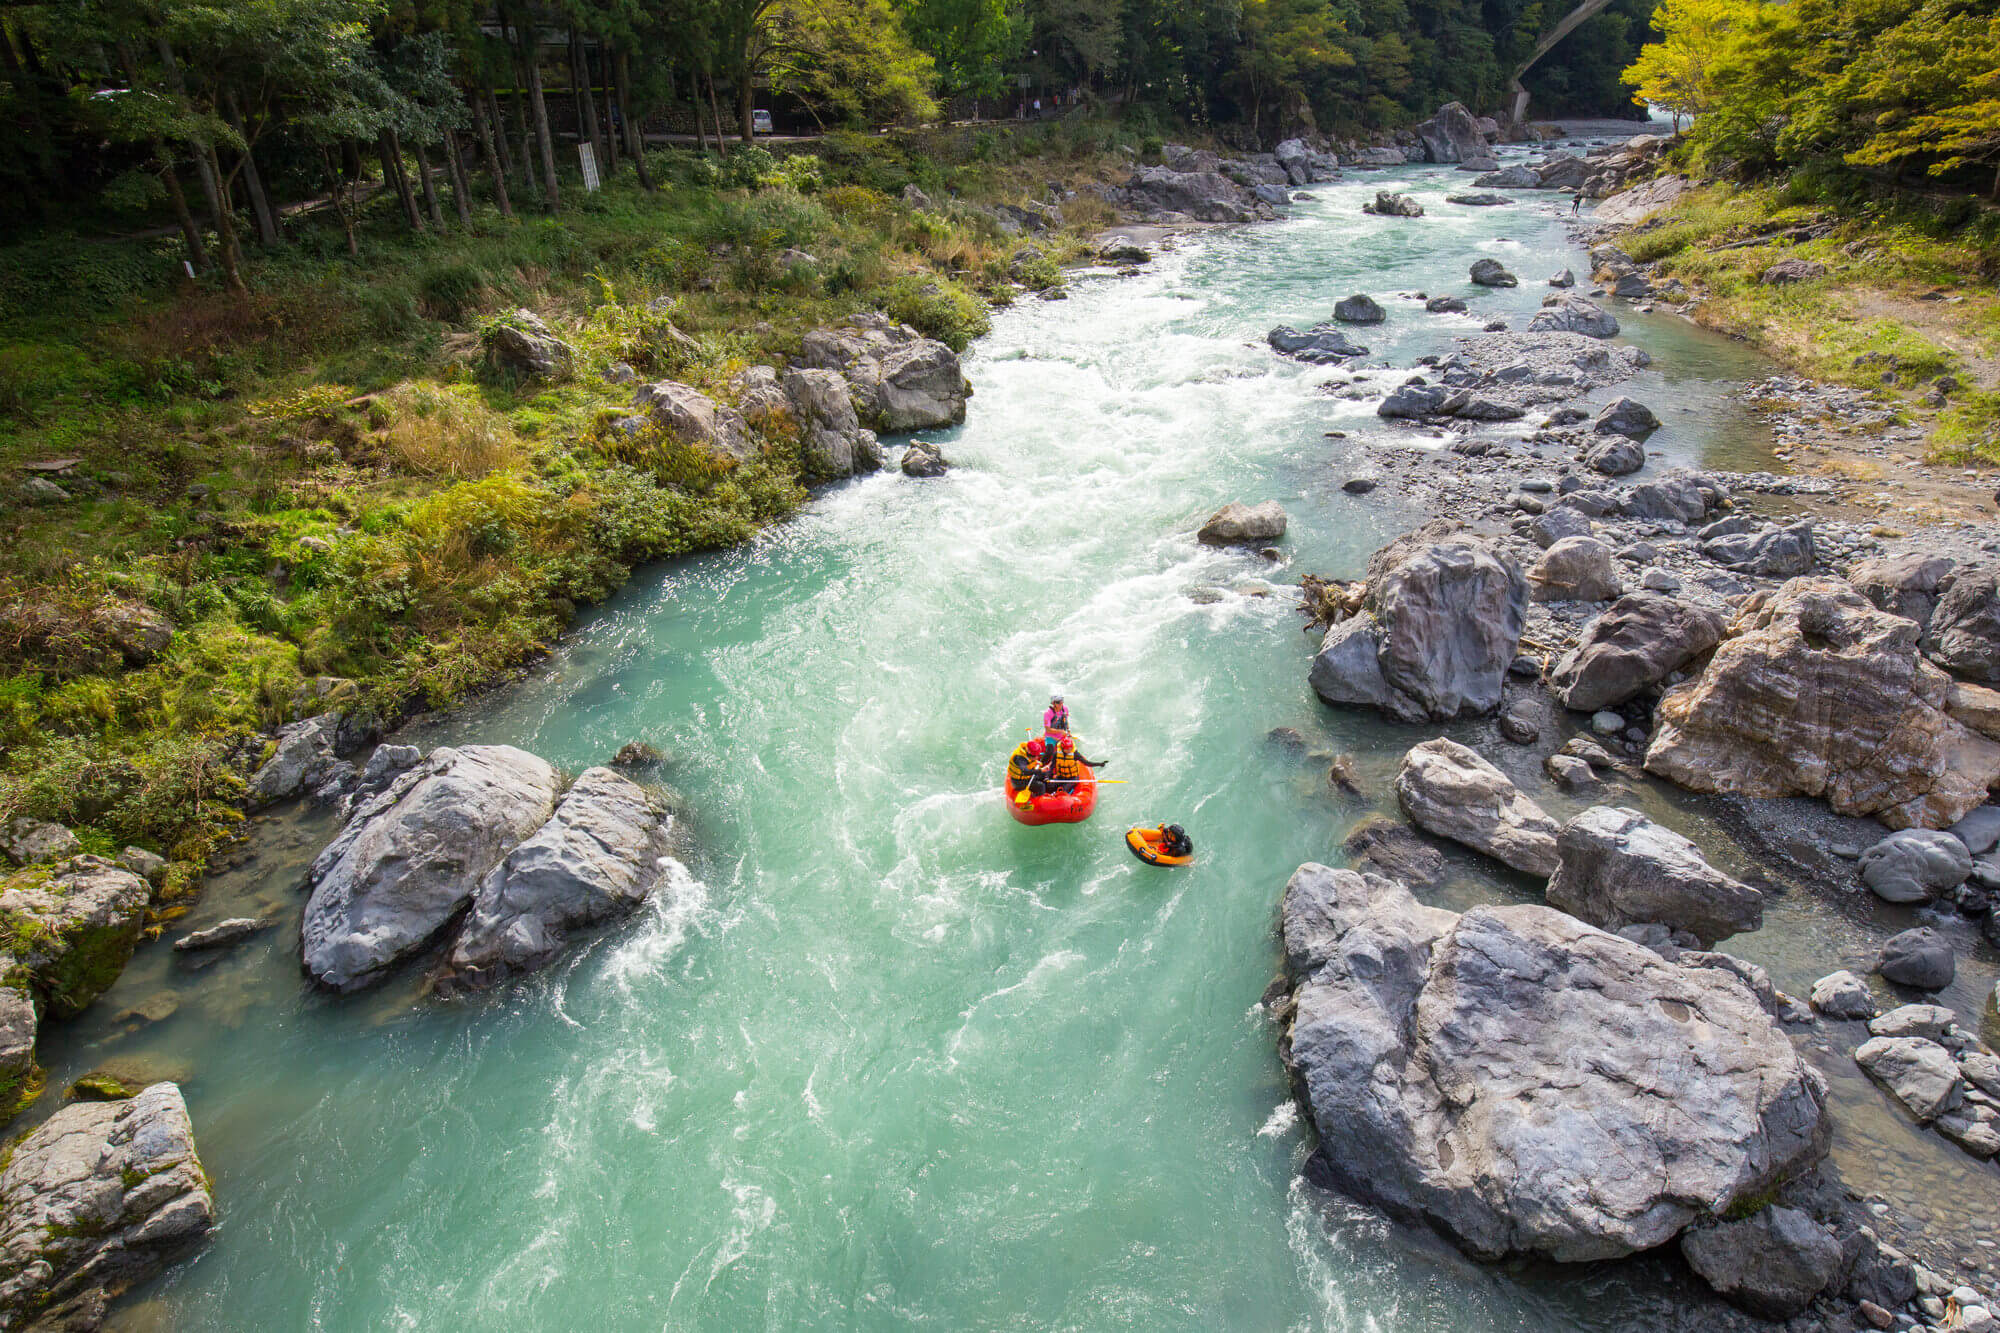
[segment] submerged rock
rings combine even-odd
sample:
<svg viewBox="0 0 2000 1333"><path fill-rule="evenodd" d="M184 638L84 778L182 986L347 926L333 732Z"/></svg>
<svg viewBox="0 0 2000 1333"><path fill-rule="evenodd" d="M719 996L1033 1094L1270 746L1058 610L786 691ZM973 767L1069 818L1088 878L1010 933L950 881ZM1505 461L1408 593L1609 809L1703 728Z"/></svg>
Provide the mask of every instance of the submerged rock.
<svg viewBox="0 0 2000 1333"><path fill-rule="evenodd" d="M315 862L307 879L312 888L302 927L304 964L315 980L341 991L372 983L386 967L426 946L468 905L486 872L548 819L558 791L558 774L545 761L511 746L469 746L434 750L424 763L402 774L386 791L364 803Z"/></svg>
<svg viewBox="0 0 2000 1333"><path fill-rule="evenodd" d="M1399 803L1411 820L1428 831L1484 853L1521 872L1546 878L1558 869L1557 824L1540 807L1523 795L1505 775L1465 745L1439 737L1414 747L1406 753L1394 784Z"/></svg>
<svg viewBox="0 0 2000 1333"><path fill-rule="evenodd" d="M231 918L205 929L191 932L175 941L172 947L177 952L196 952L228 947L270 928L272 922L259 918Z"/></svg>
<svg viewBox="0 0 2000 1333"><path fill-rule="evenodd" d="M201 1245L214 1228L216 1213L208 1181L197 1155L191 1123L178 1085L164 1082L151 1085L125 1100L75 1103L63 1108L13 1148L0 1179L0 1324L48 1329L98 1328L110 1299Z"/></svg>
<svg viewBox="0 0 2000 1333"><path fill-rule="evenodd" d="M1822 796L1838 814L1876 816L1892 828L1948 826L1985 801L1988 787L2000 776L2000 745L1968 730L1943 711L1948 678L1917 652L1915 623L1877 611L1843 581L1801 578L1747 600L1702 676L1667 692L1655 712L1656 728L1644 762L1647 770L1695 790L1761 796Z"/></svg>
<svg viewBox="0 0 2000 1333"><path fill-rule="evenodd" d="M671 820L665 806L637 784L604 766L586 770L565 794L547 823L503 858L480 882L469 914L449 957L449 972L460 984L482 986L541 967L561 950L570 932L629 914L645 901L667 874L666 842Z"/></svg>
<svg viewBox="0 0 2000 1333"><path fill-rule="evenodd" d="M1656 923L1694 935L1706 949L1731 935L1760 928L1764 916L1761 892L1711 867L1691 841L1630 809L1595 806L1563 825L1558 838L1558 864L1546 887L1547 902L1599 927L1613 932L1631 924Z"/></svg>
<svg viewBox="0 0 2000 1333"><path fill-rule="evenodd" d="M1684 967L1548 907L1526 905L1475 909L1460 916L1424 906L1393 882L1307 863L1286 887L1282 922L1288 968L1296 983L1294 1015L1280 1048L1300 1085L1332 1176L1343 1188L1403 1215L1424 1216L1479 1258L1531 1253L1565 1261L1606 1260L1663 1244L1690 1223L1761 1197L1824 1154L1827 1136L1824 1085L1737 976L1716 967Z"/></svg>
<svg viewBox="0 0 2000 1333"><path fill-rule="evenodd" d="M1360 612L1332 626L1323 640L1308 677L1314 690L1326 703L1371 706L1407 721L1438 720L1489 712L1498 707L1507 669L1517 653L1528 600L1527 580L1513 561L1447 523L1435 523L1388 544L1371 558Z"/></svg>

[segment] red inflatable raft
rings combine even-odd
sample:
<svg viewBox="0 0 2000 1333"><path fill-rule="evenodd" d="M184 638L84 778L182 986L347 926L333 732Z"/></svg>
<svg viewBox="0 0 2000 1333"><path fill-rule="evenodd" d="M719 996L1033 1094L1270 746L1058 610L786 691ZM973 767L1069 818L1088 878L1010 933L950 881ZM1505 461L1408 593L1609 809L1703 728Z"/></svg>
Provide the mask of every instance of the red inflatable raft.
<svg viewBox="0 0 2000 1333"><path fill-rule="evenodd" d="M1025 805L1016 801L1017 790L1011 782L1003 779L1003 794L1007 808L1016 820L1025 825L1036 826L1057 823L1080 823L1094 814L1098 785L1090 769L1086 765L1083 779L1073 792L1053 793L1031 797Z"/></svg>

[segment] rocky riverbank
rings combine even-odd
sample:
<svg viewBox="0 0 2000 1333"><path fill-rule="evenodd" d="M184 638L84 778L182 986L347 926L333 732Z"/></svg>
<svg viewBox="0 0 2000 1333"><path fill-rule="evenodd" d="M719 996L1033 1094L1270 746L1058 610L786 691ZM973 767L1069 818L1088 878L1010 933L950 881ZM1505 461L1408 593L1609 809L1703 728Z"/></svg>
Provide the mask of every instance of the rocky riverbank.
<svg viewBox="0 0 2000 1333"><path fill-rule="evenodd" d="M1543 312L1560 332L1489 331L1398 369L1348 354L1324 391L1374 407L1385 427L1348 446L1363 462L1336 479L1355 505L1391 500L1438 517L1380 550L1353 581L1307 578L1305 610L1320 638L1307 681L1324 703L1433 726L1489 717L1493 759L1525 749L1566 804L1658 780L1735 801L1747 825L1797 824L1782 798L1807 798L1876 832L1801 850L1789 881L1833 901L1861 892L1954 914L1995 932L2000 766L2000 621L1993 595L2000 544L1990 530L1899 503L1896 481L1672 469L1645 448L1659 418L1630 397L1586 409L1573 400L1626 381L1647 362L1640 348L1615 345L1617 304L1667 300L1618 252L1592 252L1599 289L1582 298L1556 273ZM1460 916L1421 904L1395 876L1424 885L1424 850L1380 827L1349 844L1368 876L1304 865L1282 908L1289 981L1273 1004L1282 1052L1320 1134L1325 1173L1344 1188L1438 1227L1475 1254L1599 1258L1667 1243L1721 1295L1751 1314L1808 1327L1988 1327L1995 1292L1987 1239L1899 1234L1930 1261L1913 1263L1878 1234L1882 1213L1845 1195L1832 1165L1813 1165L1835 1125L1822 1120L1824 1081L1794 1047L1857 1063L1903 1111L1977 1160L1999 1151L1990 1049L1949 1010L1911 1003L1879 1016L1867 982L1831 968L1809 997L1783 995L1758 968L1712 949L1762 923L1759 890L1711 869L1697 846L1635 811L1593 804L1562 825L1475 749L1441 738L1412 747L1394 789L1414 825L1545 883L1546 908L1480 908ZM1903 996L1950 984L1955 946L1943 931L1919 927L1884 941L1875 968ZM1783 1114L1797 1149L1770 1149L1768 1107L1755 1101L1693 1112L1757 1064L1760 1095L1791 1086L1808 1114ZM1682 1189L1667 1171L1606 1170L1649 1158L1748 1174ZM1671 1140L1742 1116L1721 1154ZM1588 180L1641 173L1652 144L1635 144ZM1674 192L1655 183L1622 202L1640 217ZM1657 1084L1658 1052L1684 1044L1675 1086ZM1676 1109L1670 1123L1621 1106L1649 1095ZM1628 1039L1645 1077L1619 1073L1618 1045ZM1481 259L1471 281L1519 281ZM1672 1198L1622 1197L1645 1184Z"/></svg>

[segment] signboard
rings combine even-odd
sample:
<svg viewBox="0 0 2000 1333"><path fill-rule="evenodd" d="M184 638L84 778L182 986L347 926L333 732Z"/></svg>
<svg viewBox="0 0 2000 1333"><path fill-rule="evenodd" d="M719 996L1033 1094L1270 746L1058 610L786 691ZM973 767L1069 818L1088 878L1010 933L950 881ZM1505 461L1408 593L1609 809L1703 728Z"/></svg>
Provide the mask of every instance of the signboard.
<svg viewBox="0 0 2000 1333"><path fill-rule="evenodd" d="M593 143L586 141L578 143L585 192L597 192L600 187L600 180L597 161Z"/></svg>

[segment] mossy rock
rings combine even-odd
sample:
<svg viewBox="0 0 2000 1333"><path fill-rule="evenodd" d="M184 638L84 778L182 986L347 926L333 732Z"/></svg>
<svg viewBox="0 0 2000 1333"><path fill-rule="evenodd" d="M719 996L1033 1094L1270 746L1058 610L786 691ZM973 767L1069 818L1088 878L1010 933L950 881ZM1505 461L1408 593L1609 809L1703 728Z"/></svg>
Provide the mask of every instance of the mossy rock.
<svg viewBox="0 0 2000 1333"><path fill-rule="evenodd" d="M112 1101L127 1100L137 1095L142 1087L126 1083L111 1074L98 1072L86 1075L73 1082L65 1092L65 1100L80 1101Z"/></svg>

